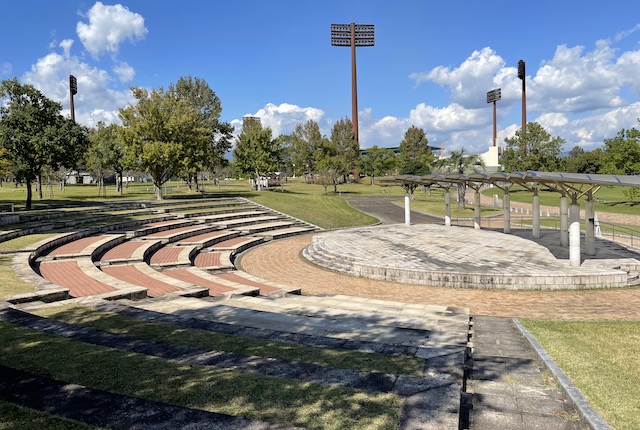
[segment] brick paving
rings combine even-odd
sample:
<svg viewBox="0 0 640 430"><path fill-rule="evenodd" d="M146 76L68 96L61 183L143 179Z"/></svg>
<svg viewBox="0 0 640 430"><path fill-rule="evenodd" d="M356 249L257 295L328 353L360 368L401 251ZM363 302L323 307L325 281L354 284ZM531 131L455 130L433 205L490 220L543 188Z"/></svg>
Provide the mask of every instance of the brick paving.
<svg viewBox="0 0 640 430"><path fill-rule="evenodd" d="M112 235L100 235L98 236L91 236L79 239L73 241L58 247L52 250L48 255L55 256L71 254L76 254L80 253L92 245L96 243L104 240L108 238L113 237Z"/></svg>
<svg viewBox="0 0 640 430"><path fill-rule="evenodd" d="M179 269L172 269L163 271L162 273L179 280L207 288L209 288L209 294L213 296L214 295L222 294L233 291L235 290L230 287L202 277L195 274L187 269L181 268Z"/></svg>
<svg viewBox="0 0 640 430"><path fill-rule="evenodd" d="M51 282L66 288L70 289L69 294L73 297L83 297L117 291L115 288L94 279L85 273L78 265L77 260L61 260L41 263L39 269L42 275Z"/></svg>
<svg viewBox="0 0 640 430"><path fill-rule="evenodd" d="M217 267L221 265L221 258L220 260L221 253L218 251L212 251L214 252L198 253L194 260L194 266L203 268L206 267Z"/></svg>
<svg viewBox="0 0 640 430"><path fill-rule="evenodd" d="M640 287L605 290L557 291L526 291L486 290L437 287L405 284L359 278L320 268L304 260L301 255L302 250L311 244L311 234L272 242L246 252L237 263L240 269L267 280L302 289L302 293L307 295L328 294L340 294L397 301L469 308L472 315L498 316L525 318L541 318L571 320L594 320L598 319L617 320L638 320L640 316Z"/></svg>
<svg viewBox="0 0 640 430"><path fill-rule="evenodd" d="M142 286L148 289L148 296L153 297L170 293L182 291L180 288L153 278L141 272L135 267L131 265L125 265L123 266L107 266L102 268L103 272L113 277L132 284Z"/></svg>
<svg viewBox="0 0 640 430"><path fill-rule="evenodd" d="M139 247L144 246L146 247L148 244L147 242L135 241L126 241L110 249L102 256L101 261L108 261L118 259L127 259L132 257L134 253Z"/></svg>
<svg viewBox="0 0 640 430"><path fill-rule="evenodd" d="M233 282L244 285L256 287L260 289L260 294L269 294L277 292L282 290L278 288L248 279L237 274L232 272L227 273L222 273L215 275L215 276L225 280Z"/></svg>

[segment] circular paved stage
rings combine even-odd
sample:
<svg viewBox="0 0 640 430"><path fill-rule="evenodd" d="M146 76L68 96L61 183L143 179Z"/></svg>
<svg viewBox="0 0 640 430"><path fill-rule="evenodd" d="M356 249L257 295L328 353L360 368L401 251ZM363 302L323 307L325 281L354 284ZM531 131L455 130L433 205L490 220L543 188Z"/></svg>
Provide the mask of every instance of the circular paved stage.
<svg viewBox="0 0 640 430"><path fill-rule="evenodd" d="M559 240L555 231L543 231L539 243L516 235L487 230L426 224L412 225L394 224L346 229L315 234L311 244L303 252L304 257L317 265L355 276L406 283L438 286L492 289L525 289L532 290L601 288L622 287L628 285L628 275L624 265L640 263L628 258L596 258L585 261L581 267L570 267L568 259L556 258L550 246L544 246L545 241L551 243ZM616 257L615 253L606 257Z"/></svg>

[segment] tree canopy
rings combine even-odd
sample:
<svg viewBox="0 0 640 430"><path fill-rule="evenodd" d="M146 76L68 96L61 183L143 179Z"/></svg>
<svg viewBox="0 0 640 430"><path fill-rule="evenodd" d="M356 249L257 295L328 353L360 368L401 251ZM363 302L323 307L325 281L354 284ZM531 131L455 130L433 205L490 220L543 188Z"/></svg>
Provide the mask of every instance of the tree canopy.
<svg viewBox="0 0 640 430"><path fill-rule="evenodd" d="M565 140L559 137L552 137L542 126L535 122L528 123L524 132L521 130L516 131L515 136L505 139L506 147L500 159L505 171L525 171L529 170L550 172L562 170L562 163L560 157L561 150Z"/></svg>
<svg viewBox="0 0 640 430"><path fill-rule="evenodd" d="M4 150L3 155L10 163L11 169L17 180L25 180L27 188L26 209L32 209L32 182L37 179L40 184L38 191L42 192L41 179L42 171L46 167L56 171L61 167L73 168L81 160L88 145L87 129L60 115L62 105L47 98L32 85L22 84L16 78L3 81L0 85L0 97L6 99L7 103L0 108L0 145Z"/></svg>
<svg viewBox="0 0 640 430"><path fill-rule="evenodd" d="M399 169L401 174L423 175L430 173L432 167L435 160L435 158L429 145L424 130L415 126L411 126L405 133L404 137L399 146Z"/></svg>
<svg viewBox="0 0 640 430"><path fill-rule="evenodd" d="M272 130L268 127L262 127L259 122L253 121L245 121L240 134L237 139L233 153L234 157L234 164L237 170L241 173L250 175L254 178L256 189L261 190L260 180L261 176L278 171L279 166L281 165L283 154L281 141L277 139L272 139Z"/></svg>
<svg viewBox="0 0 640 430"><path fill-rule="evenodd" d="M200 110L196 108L184 98L179 96L172 87L167 91L161 89L149 91L145 89L135 87L131 89L138 103L119 110L119 115L123 125L120 136L125 144L125 156L128 164L150 174L154 183L157 199L162 200L162 186L185 166L184 158L192 157L211 141L211 131Z"/></svg>

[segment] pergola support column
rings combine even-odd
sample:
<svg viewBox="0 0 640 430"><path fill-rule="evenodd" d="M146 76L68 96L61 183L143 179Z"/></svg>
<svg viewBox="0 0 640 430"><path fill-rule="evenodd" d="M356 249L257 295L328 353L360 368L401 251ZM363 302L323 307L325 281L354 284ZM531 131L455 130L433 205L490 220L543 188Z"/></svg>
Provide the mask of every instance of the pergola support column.
<svg viewBox="0 0 640 430"><path fill-rule="evenodd" d="M563 194L560 199L560 244L563 248L568 246L568 200L567 195Z"/></svg>
<svg viewBox="0 0 640 430"><path fill-rule="evenodd" d="M451 203L450 188L445 188L445 195L444 193L445 201L445 226L450 227L451 225Z"/></svg>
<svg viewBox="0 0 640 430"><path fill-rule="evenodd" d="M474 200L474 229L481 229L481 216L480 197L480 193L479 188L475 189Z"/></svg>
<svg viewBox="0 0 640 430"><path fill-rule="evenodd" d="M511 219L510 215L511 211L510 200L510 193L508 189L505 189L503 196L503 213L504 211L503 220L504 225L503 228L503 232L507 234L510 233L511 223Z"/></svg>
<svg viewBox="0 0 640 430"><path fill-rule="evenodd" d="M540 198L537 186L533 191L534 193L532 201L532 237L536 239L540 238Z"/></svg>
<svg viewBox="0 0 640 430"><path fill-rule="evenodd" d="M580 208L577 200L577 196L573 195L572 198L572 202L569 209L569 255L570 265L574 267L579 267L581 263L580 227Z"/></svg>
<svg viewBox="0 0 640 430"><path fill-rule="evenodd" d="M585 202L585 254L592 256L596 254L595 239L595 215L593 195L592 191L587 191L587 198Z"/></svg>
<svg viewBox="0 0 640 430"><path fill-rule="evenodd" d="M410 211L411 213L410 204L410 192L408 188L406 188L406 190L404 200L405 217L404 215L405 222L405 225L410 226L411 222L410 221Z"/></svg>

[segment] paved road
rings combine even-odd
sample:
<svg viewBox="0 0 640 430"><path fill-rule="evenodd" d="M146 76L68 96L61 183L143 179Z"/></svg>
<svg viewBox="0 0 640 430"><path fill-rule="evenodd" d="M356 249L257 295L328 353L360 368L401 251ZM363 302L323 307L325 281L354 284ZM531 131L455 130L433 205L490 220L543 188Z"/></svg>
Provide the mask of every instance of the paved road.
<svg viewBox="0 0 640 430"><path fill-rule="evenodd" d="M364 213L377 218L383 223L390 224L404 223L404 208L393 203L393 202L403 198L396 196L364 196L349 198L348 203L354 208ZM412 224L442 224L443 220L440 218L414 211L411 211L410 218Z"/></svg>

